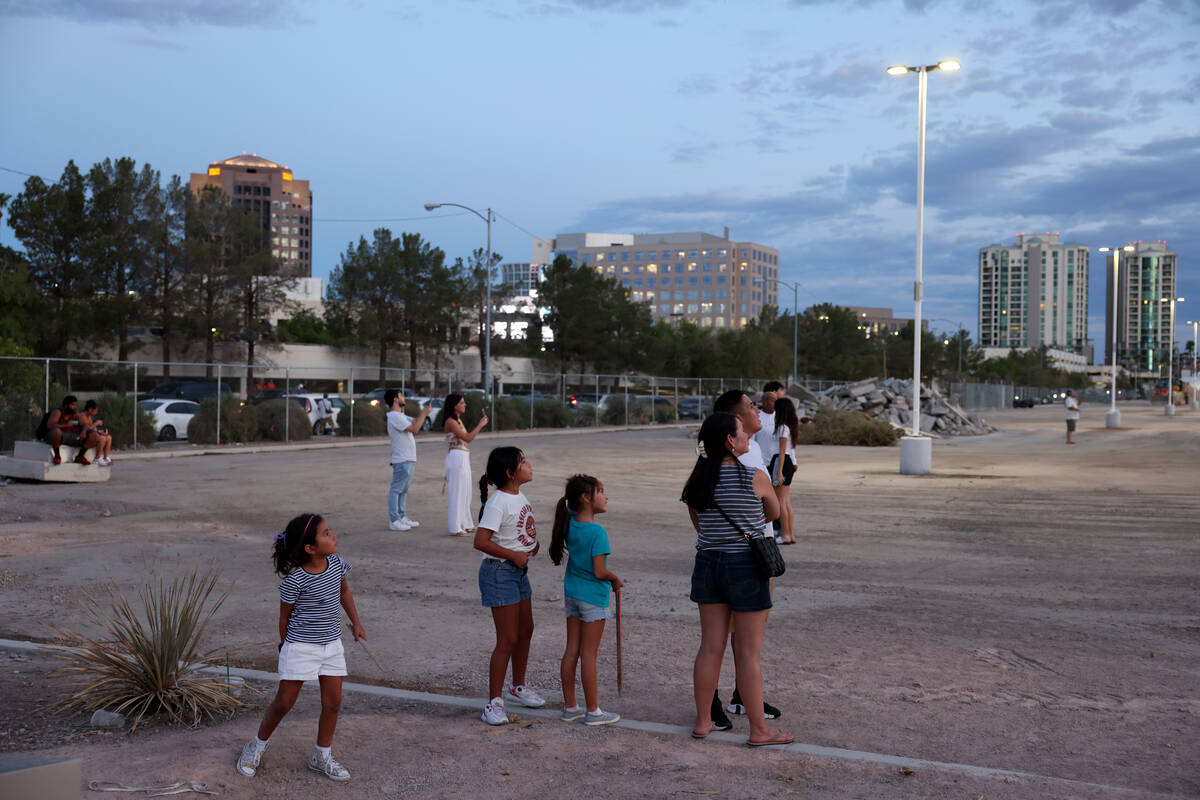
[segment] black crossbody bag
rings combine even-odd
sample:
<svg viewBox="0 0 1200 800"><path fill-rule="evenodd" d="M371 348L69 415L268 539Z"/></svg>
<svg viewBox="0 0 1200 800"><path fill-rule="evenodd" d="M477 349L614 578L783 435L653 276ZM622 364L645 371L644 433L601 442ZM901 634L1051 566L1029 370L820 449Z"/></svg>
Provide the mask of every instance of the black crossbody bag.
<svg viewBox="0 0 1200 800"><path fill-rule="evenodd" d="M772 537L761 535L757 537L751 536L720 507L714 499L713 505L729 524L733 526L746 540L754 556L758 570L764 579L779 577L785 573L786 565L777 544Z"/></svg>

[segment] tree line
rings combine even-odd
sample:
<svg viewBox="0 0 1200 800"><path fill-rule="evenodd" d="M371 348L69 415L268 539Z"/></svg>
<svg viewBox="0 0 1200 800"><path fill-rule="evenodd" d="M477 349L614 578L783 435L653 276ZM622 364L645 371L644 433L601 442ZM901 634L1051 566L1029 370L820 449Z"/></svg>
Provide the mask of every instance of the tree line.
<svg viewBox="0 0 1200 800"><path fill-rule="evenodd" d="M482 248L455 260L417 234L380 229L349 243L330 273L323 314L286 308L285 291L288 280L261 221L213 187L194 194L178 175L164 181L159 171L128 158L100 161L84 173L71 161L53 184L32 176L16 197L0 196L0 207L25 250L0 249L0 355L90 356L99 341L114 345L118 359L127 360L136 348L157 345L159 361L170 362L175 348L203 346L203 361L214 362L215 342L228 338L245 344L247 363L254 363L256 347L293 342L365 347L376 353L380 369L399 363L440 368L445 358L474 343L483 358L488 281L502 257L494 252L489 266ZM648 305L634 301L620 282L559 256L541 275L537 312L528 314L525 339L493 339L493 354L532 356L540 370L744 378L791 374L794 326L799 376L848 381L873 376L911 377L914 326L873 336L848 309L825 303L806 309L797 319L769 305L743 329L708 329L686 321L654 321ZM1067 377L1033 353L985 361L964 330L948 336L921 333L923 377L970 376L1049 386L1066 385ZM492 283L494 312L511 288ZM291 314L274 328L266 322L278 310ZM140 325L159 335L147 341L134 335ZM543 323L554 336L542 339Z"/></svg>

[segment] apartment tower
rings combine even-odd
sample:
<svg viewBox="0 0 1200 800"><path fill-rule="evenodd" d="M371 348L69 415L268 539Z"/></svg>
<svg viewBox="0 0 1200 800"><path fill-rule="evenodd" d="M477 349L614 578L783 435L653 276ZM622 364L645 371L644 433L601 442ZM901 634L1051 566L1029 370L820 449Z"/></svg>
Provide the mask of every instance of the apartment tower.
<svg viewBox="0 0 1200 800"><path fill-rule="evenodd" d="M1132 242L1133 252L1109 253L1106 258L1106 314L1105 347L1111 347L1113 331L1113 273L1114 255L1119 255L1120 261L1116 277L1117 283L1116 317L1117 333L1116 351L1119 364L1135 371L1156 371L1167 358L1171 324L1171 298L1177 296L1177 255L1163 241L1145 242Z"/></svg>
<svg viewBox="0 0 1200 800"><path fill-rule="evenodd" d="M979 250L979 344L983 347L1018 348L1036 348L1042 345L1081 354L1090 352L1087 337L1088 311L1088 246L1059 241L1059 233L1028 234L1021 233L1015 243L990 245Z"/></svg>
<svg viewBox="0 0 1200 800"><path fill-rule="evenodd" d="M206 173L191 173L190 190L198 194L205 186L214 186L233 199L234 204L261 219L263 229L271 232L272 254L279 259L286 274L307 278L312 276L312 213L313 199L308 180L296 180L290 168L255 155L241 155L210 163Z"/></svg>
<svg viewBox="0 0 1200 800"><path fill-rule="evenodd" d="M629 290L632 301L647 303L655 320L687 320L699 326L711 328L741 328L760 314L765 304L778 305L779 250L755 242L730 240L727 228L723 236L699 232L644 234L573 233L556 235L553 246L554 254L568 256L576 266L594 269L605 276L619 281Z"/></svg>

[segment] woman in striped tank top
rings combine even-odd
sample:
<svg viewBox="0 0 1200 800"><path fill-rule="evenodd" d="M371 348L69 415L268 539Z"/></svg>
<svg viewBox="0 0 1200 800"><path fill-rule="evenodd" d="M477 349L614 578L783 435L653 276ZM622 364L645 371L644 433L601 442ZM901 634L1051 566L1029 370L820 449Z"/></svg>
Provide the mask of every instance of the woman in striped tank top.
<svg viewBox="0 0 1200 800"><path fill-rule="evenodd" d="M681 494L698 535L690 598L698 604L701 624L701 643L694 663L694 693L697 715L692 737L704 738L714 729L711 708L732 617L738 633L734 640L736 681L751 729L749 746L789 744L794 738L767 725L763 714L762 679L759 656L771 601L768 579L761 576L746 536L762 536L765 523L779 516L779 503L766 473L743 466L737 458L749 449L749 439L739 419L732 414L718 412L705 419L699 434L701 453Z"/></svg>

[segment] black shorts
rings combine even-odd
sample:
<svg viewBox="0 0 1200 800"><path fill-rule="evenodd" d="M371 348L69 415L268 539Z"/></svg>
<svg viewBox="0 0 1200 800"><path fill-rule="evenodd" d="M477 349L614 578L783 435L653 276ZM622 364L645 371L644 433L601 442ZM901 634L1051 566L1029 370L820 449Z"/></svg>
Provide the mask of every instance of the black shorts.
<svg viewBox="0 0 1200 800"><path fill-rule="evenodd" d="M769 581L760 577L757 564L750 549L747 545L744 550L729 552L710 550L697 550L692 574L690 600L699 604L725 604L734 612L753 612L767 610L772 607Z"/></svg>
<svg viewBox="0 0 1200 800"><path fill-rule="evenodd" d="M796 469L791 456L785 455L783 464L781 469L782 477L782 485L786 486L790 486ZM776 472L775 470L779 455L775 453L772 457L768 466L768 470L769 476L773 483Z"/></svg>

